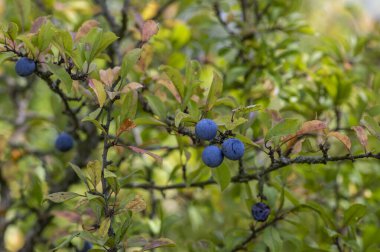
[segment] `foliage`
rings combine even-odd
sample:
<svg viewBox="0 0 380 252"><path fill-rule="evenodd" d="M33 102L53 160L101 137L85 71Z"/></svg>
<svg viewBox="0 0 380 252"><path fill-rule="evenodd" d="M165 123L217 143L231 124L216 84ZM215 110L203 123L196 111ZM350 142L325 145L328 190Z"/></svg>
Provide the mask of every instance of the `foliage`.
<svg viewBox="0 0 380 252"><path fill-rule="evenodd" d="M4 0L0 6L3 17L0 38L1 85L0 148L0 251L79 251L85 242L94 246L89 251L286 251L376 251L380 249L376 234L380 218L378 207L380 192L377 182L379 178L380 138L378 91L380 86L378 70L379 28L374 20L370 29L349 29L351 21L361 28L362 12L352 4L337 14L328 31L313 26L314 1L258 0L182 0L114 0L61 0ZM236 138L244 143L244 156L236 161L226 159L216 168L207 167L202 161L202 151L209 145L221 146L227 138ZM209 142L197 139L194 125L203 118L210 118L218 125L218 135ZM30 77L16 76L15 63L23 57L35 60L37 68ZM54 148L56 137L64 131L75 140L74 148L62 153ZM265 206L265 216L256 222L251 214L253 205ZM346 20L348 15L359 21Z"/></svg>

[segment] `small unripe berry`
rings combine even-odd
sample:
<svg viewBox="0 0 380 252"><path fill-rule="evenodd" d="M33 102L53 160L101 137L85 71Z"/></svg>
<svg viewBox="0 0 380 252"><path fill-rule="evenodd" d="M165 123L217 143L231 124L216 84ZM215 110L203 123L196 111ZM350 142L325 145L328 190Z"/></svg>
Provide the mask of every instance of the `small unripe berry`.
<svg viewBox="0 0 380 252"><path fill-rule="evenodd" d="M252 206L252 214L253 218L257 221L262 222L266 221L270 213L270 207L264 203L260 202L258 202Z"/></svg>
<svg viewBox="0 0 380 252"><path fill-rule="evenodd" d="M243 157L245 149L244 144L239 140L234 138L230 138L230 139L225 140L222 145L222 151L225 157L231 160L238 160Z"/></svg>
<svg viewBox="0 0 380 252"><path fill-rule="evenodd" d="M203 150L202 155L202 160L204 163L206 165L213 168L218 166L222 163L224 158L223 155L222 151L217 146L213 145L209 146L208 146Z"/></svg>
<svg viewBox="0 0 380 252"><path fill-rule="evenodd" d="M72 149L74 144L74 140L72 136L67 133L63 132L64 133L59 134L55 142L55 145L56 149L62 152L66 152Z"/></svg>
<svg viewBox="0 0 380 252"><path fill-rule="evenodd" d="M209 119L202 119L196 124L195 131L196 137L203 140L212 140L217 134L217 130L218 128L214 121L213 121Z"/></svg>
<svg viewBox="0 0 380 252"><path fill-rule="evenodd" d="M36 68L36 64L33 60L26 57L22 57L16 62L15 69L16 73L20 76L25 77L30 75L34 72Z"/></svg>

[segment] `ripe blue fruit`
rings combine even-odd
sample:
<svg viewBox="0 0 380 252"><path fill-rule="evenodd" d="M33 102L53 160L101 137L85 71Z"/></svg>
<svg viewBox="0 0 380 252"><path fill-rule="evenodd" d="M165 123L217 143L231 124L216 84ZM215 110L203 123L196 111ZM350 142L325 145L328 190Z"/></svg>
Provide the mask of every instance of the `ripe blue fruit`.
<svg viewBox="0 0 380 252"><path fill-rule="evenodd" d="M257 202L259 203L254 204L251 209L253 218L257 221L262 222L266 221L270 213L270 207L264 203L260 202Z"/></svg>
<svg viewBox="0 0 380 252"><path fill-rule="evenodd" d="M216 136L218 127L217 126L214 121L213 121L209 119L202 119L196 124L195 131L197 138L204 140L211 140Z"/></svg>
<svg viewBox="0 0 380 252"><path fill-rule="evenodd" d="M237 160L241 158L244 154L245 148L243 143L239 140L234 138L230 138L230 139L225 140L222 145L222 151L225 157L231 160Z"/></svg>
<svg viewBox="0 0 380 252"><path fill-rule="evenodd" d="M87 241L85 241L84 245L81 251L79 252L88 252L91 248L92 250L92 246L93 247L91 243Z"/></svg>
<svg viewBox="0 0 380 252"><path fill-rule="evenodd" d="M206 165L213 168L219 166L223 161L224 157L222 151L216 146L214 145L210 145L212 146L208 146L203 150L202 155L202 159L205 165Z"/></svg>
<svg viewBox="0 0 380 252"><path fill-rule="evenodd" d="M36 64L33 60L26 57L22 57L16 62L15 69L16 73L20 76L21 76L25 77L30 75L34 72L36 68Z"/></svg>
<svg viewBox="0 0 380 252"><path fill-rule="evenodd" d="M66 152L73 148L74 142L74 138L73 140L72 136L67 133L63 132L64 133L59 134L55 142L55 145L56 149L62 152Z"/></svg>

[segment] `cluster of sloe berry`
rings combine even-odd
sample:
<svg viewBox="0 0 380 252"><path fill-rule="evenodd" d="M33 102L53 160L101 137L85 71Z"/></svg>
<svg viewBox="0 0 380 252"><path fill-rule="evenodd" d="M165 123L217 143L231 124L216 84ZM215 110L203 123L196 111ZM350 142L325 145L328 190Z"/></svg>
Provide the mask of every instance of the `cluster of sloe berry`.
<svg viewBox="0 0 380 252"><path fill-rule="evenodd" d="M35 71L36 67L36 62L26 57L22 57L16 62L15 66L15 70L18 75L24 77L31 75ZM72 149L74 145L74 141L73 137L69 134L65 132L61 133L60 133L56 139L55 144L55 148L60 151L62 152L66 152Z"/></svg>
<svg viewBox="0 0 380 252"><path fill-rule="evenodd" d="M208 146L203 150L202 155L202 160L204 164L210 167L218 167L223 161L224 157L225 157L231 160L239 160L244 154L245 149L244 145L240 140L233 138L229 138L224 140L222 144L222 148L220 148L216 145L212 145ZM211 141L216 137L218 128L214 121L209 119L202 119L196 124L195 129L195 134L198 139Z"/></svg>

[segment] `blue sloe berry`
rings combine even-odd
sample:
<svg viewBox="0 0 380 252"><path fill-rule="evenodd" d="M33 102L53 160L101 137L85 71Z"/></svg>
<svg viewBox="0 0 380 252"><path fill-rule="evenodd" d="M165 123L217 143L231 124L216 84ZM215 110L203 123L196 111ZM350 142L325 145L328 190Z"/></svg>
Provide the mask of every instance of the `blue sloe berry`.
<svg viewBox="0 0 380 252"><path fill-rule="evenodd" d="M93 247L91 243L87 241L86 242L85 240L84 245L81 251L79 252L88 252L91 248L92 250L92 246Z"/></svg>
<svg viewBox="0 0 380 252"><path fill-rule="evenodd" d="M33 60L26 57L22 57L16 62L15 69L16 73L20 76L21 76L25 77L30 75L34 72L36 68L36 64Z"/></svg>
<svg viewBox="0 0 380 252"><path fill-rule="evenodd" d="M202 159L205 165L206 165L213 168L219 166L223 161L224 157L222 151L216 146L214 145L210 145L212 146L208 146L203 150L202 155Z"/></svg>
<svg viewBox="0 0 380 252"><path fill-rule="evenodd" d="M211 140L216 136L218 127L217 126L213 120L207 119L202 119L196 124L195 131L197 138L204 140Z"/></svg>
<svg viewBox="0 0 380 252"><path fill-rule="evenodd" d="M266 221L270 213L270 207L264 203L263 202L259 202L255 204L254 204L251 209L253 218L257 221L262 222Z"/></svg>
<svg viewBox="0 0 380 252"><path fill-rule="evenodd" d="M234 138L230 138L230 139L225 140L222 145L222 151L225 157L231 160L237 160L241 158L244 154L245 148L243 143L239 140Z"/></svg>
<svg viewBox="0 0 380 252"><path fill-rule="evenodd" d="M60 134L59 134L57 138L56 137L55 145L56 149L62 152L66 152L72 149L74 144L74 140L72 136L65 132L64 132Z"/></svg>

